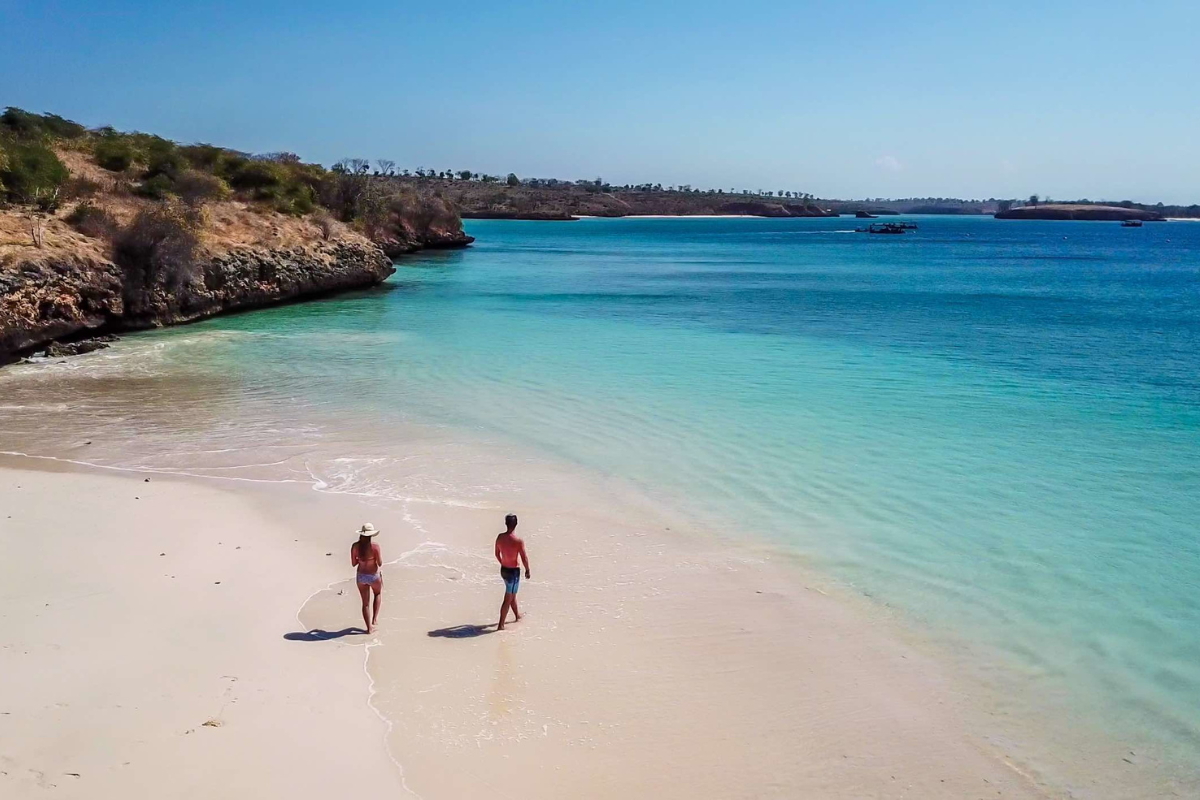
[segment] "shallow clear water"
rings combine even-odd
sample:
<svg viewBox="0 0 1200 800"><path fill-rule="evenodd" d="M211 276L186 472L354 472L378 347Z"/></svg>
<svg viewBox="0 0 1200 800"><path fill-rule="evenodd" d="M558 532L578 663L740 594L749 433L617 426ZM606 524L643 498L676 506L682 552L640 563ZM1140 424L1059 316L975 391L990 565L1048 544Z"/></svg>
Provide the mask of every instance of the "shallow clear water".
<svg viewBox="0 0 1200 800"><path fill-rule="evenodd" d="M337 440L336 418L357 431L358 453L400 423L516 448L622 479L733 536L758 536L801 552L817 566L982 661L1013 673L1019 690L1058 698L1121 736L1151 736L1184 762L1200 760L1200 224L1168 223L1127 230L1114 223L1008 222L976 218L919 218L920 231L900 237L855 235L849 220L584 220L573 223L472 221L473 249L408 259L383 291L232 317L135 339L156 349L165 374L229 383L229 391L176 401L212 436L218 422L254 405L293 421L284 431L269 414L243 415L223 437L278 442L282 461L296 441ZM419 491L467 498L487 489L427 475ZM303 422L320 417L319 433L304 433Z"/></svg>

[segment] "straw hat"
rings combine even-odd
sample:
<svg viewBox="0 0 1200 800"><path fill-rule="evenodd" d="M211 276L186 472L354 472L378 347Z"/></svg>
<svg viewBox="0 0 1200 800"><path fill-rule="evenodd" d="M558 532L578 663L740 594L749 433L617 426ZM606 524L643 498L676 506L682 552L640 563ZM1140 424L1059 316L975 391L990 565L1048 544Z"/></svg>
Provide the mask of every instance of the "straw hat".
<svg viewBox="0 0 1200 800"><path fill-rule="evenodd" d="M381 533L370 523L364 523L356 532L360 536L373 537Z"/></svg>

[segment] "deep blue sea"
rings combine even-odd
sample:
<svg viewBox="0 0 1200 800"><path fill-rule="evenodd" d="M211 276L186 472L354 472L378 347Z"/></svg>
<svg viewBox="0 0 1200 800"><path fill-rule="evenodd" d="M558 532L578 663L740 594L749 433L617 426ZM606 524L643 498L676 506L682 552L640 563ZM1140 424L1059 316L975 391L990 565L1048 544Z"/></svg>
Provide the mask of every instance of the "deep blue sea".
<svg viewBox="0 0 1200 800"><path fill-rule="evenodd" d="M586 219L571 223L468 221L475 247L406 259L384 290L227 318L146 338L192 342L172 356L189 368L240 374L244 402L302 403L354 417L401 412L406 420L503 442L633 484L725 532L793 549L820 570L1011 678L1001 682L1033 697L1044 695L1098 725L1160 741L1171 758L1200 758L1200 223L1167 222L1126 230L1115 223L1007 221L970 217L918 217L919 230L902 236L857 235L850 219Z"/></svg>

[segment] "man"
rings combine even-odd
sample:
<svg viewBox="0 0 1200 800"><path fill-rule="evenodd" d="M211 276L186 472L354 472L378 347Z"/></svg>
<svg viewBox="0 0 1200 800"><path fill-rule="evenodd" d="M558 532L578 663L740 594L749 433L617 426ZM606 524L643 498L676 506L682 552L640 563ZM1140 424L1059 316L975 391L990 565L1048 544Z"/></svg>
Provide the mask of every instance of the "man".
<svg viewBox="0 0 1200 800"><path fill-rule="evenodd" d="M514 534L518 521L516 514L508 514L505 519L507 530L497 536L495 544L495 555L500 564L500 572L505 584L505 593L500 612L497 630L504 630L509 607L514 613L516 622L520 620L517 596L521 575L520 563L524 564L525 578L530 578L529 562L524 542Z"/></svg>

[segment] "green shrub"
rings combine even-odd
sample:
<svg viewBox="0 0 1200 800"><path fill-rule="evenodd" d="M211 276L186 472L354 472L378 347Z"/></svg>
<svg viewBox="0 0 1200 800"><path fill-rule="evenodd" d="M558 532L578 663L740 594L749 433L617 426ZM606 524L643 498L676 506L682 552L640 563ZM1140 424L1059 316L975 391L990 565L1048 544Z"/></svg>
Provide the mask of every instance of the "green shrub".
<svg viewBox="0 0 1200 800"><path fill-rule="evenodd" d="M227 160L238 155L214 145L201 143L197 144L180 146L178 150L189 163L196 169L214 173L219 173Z"/></svg>
<svg viewBox="0 0 1200 800"><path fill-rule="evenodd" d="M278 187L286 182L286 170L279 165L263 161L245 160L227 179L232 186L239 189L255 189L259 190Z"/></svg>
<svg viewBox="0 0 1200 800"><path fill-rule="evenodd" d="M41 116L12 106L6 108L4 112L0 117L0 125L6 128L14 137L23 138L36 138L43 134Z"/></svg>
<svg viewBox="0 0 1200 800"><path fill-rule="evenodd" d="M39 142L17 142L6 145L7 164L0 173L0 181L5 187L7 195L15 201L37 206L43 210L51 210L56 206L61 188L70 176L68 170L50 148Z"/></svg>
<svg viewBox="0 0 1200 800"><path fill-rule="evenodd" d="M164 176L174 179L189 167L185 157L174 148L157 148L148 153L146 159L147 168L144 178L152 178L159 176Z"/></svg>
<svg viewBox="0 0 1200 800"><path fill-rule="evenodd" d="M175 186L173 180L165 174L159 174L144 180L133 189L134 193L140 196L159 200L164 199L171 195L175 194Z"/></svg>
<svg viewBox="0 0 1200 800"><path fill-rule="evenodd" d="M14 137L27 139L51 137L55 138L76 139L86 135L87 129L78 123L53 114L38 115L15 107L8 107L0 117L0 126L7 129Z"/></svg>
<svg viewBox="0 0 1200 800"><path fill-rule="evenodd" d="M225 154L219 161L218 165L214 172L232 185L234 183L233 178L250 160L243 154L230 152Z"/></svg>
<svg viewBox="0 0 1200 800"><path fill-rule="evenodd" d="M118 229L117 221L108 211L93 204L85 201L76 206L64 219L72 227L79 232L89 237L110 239L114 237Z"/></svg>
<svg viewBox="0 0 1200 800"><path fill-rule="evenodd" d="M182 172L174 179L174 189L185 203L194 206L205 202L226 199L230 193L230 189L226 182L217 176L202 171L189 169Z"/></svg>
<svg viewBox="0 0 1200 800"><path fill-rule="evenodd" d="M43 114L41 118L43 128L50 136L66 139L77 139L87 135L87 130L83 125L54 114Z"/></svg>
<svg viewBox="0 0 1200 800"><path fill-rule="evenodd" d="M96 163L104 169L114 172L122 172L130 168L134 162L137 154L131 142L125 137L118 134L103 137L95 143L93 150L93 156Z"/></svg>

